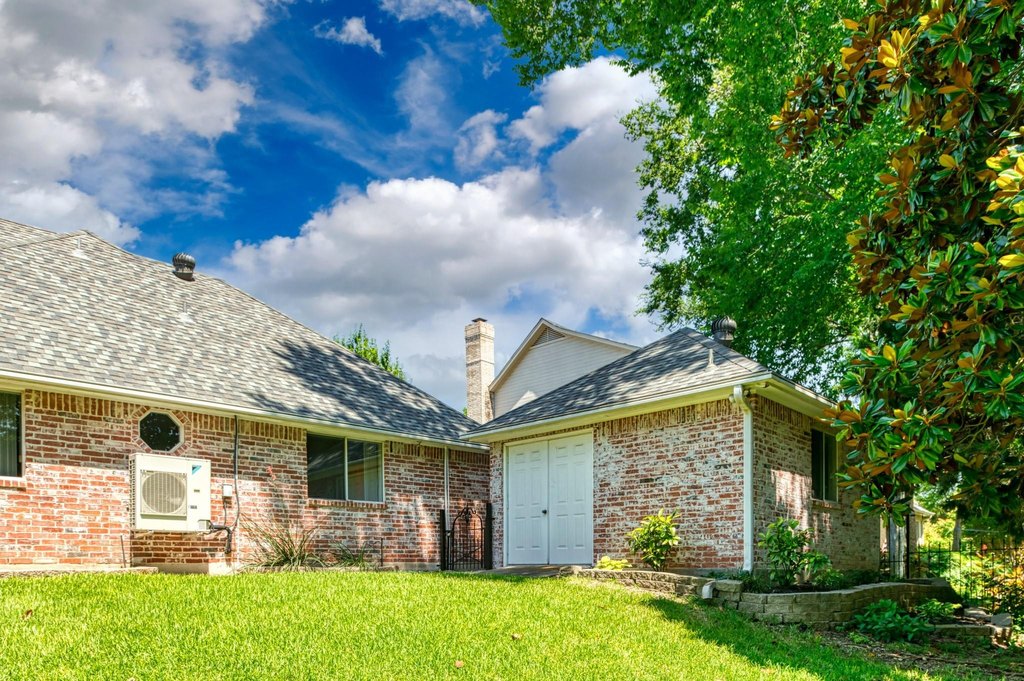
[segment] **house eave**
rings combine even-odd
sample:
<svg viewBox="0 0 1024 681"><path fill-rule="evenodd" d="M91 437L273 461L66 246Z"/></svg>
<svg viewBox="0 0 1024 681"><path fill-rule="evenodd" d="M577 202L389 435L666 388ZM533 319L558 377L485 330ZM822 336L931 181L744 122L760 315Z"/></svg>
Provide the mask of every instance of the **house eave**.
<svg viewBox="0 0 1024 681"><path fill-rule="evenodd" d="M741 381L736 380L703 386L699 388L662 395L634 402L623 402L608 406L495 429L479 429L462 436L465 441L488 443L519 438L555 430L567 430L605 421L705 402L729 398L735 385L764 382L771 378L770 374L750 376Z"/></svg>
<svg viewBox="0 0 1024 681"><path fill-rule="evenodd" d="M486 451L486 447L472 442L426 437L394 431L350 424L344 422L260 409L211 400L157 393L125 387L96 384L89 382L0 369L0 386L15 389L38 388L91 397L123 399L166 408L185 408L193 411L217 415L249 416L262 421L294 426L301 426L313 432L328 434L345 434L409 444L423 444L431 446L445 446L474 451Z"/></svg>

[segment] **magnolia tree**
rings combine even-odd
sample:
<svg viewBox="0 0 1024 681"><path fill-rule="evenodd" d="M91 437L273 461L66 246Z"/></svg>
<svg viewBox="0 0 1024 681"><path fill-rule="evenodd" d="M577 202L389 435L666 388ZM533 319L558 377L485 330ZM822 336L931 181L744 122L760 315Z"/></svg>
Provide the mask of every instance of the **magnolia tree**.
<svg viewBox="0 0 1024 681"><path fill-rule="evenodd" d="M1024 109L1021 52L1023 3L1010 0L905 0L880 3L883 8L858 20L843 20L849 32L838 63L797 79L772 125L787 156L801 156L820 143L839 145L880 116L896 116L904 125L904 139L878 177L882 208L862 217L848 238L860 287L880 315L874 338L859 351L841 385L849 398L832 413L851 451L842 484L858 490L860 510L900 515L906 512L913 489L927 483L952 489L952 502L967 512L1000 518L1020 530L1024 489L1024 359Z"/></svg>

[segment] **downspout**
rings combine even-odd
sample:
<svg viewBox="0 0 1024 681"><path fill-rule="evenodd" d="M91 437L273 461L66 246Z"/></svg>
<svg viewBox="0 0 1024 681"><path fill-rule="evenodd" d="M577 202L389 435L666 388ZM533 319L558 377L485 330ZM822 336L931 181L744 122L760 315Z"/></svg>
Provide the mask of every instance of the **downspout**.
<svg viewBox="0 0 1024 681"><path fill-rule="evenodd" d="M743 571L752 571L754 562L753 495L753 416L751 408L744 394L744 388L741 384L734 386L731 400L743 411Z"/></svg>
<svg viewBox="0 0 1024 681"><path fill-rule="evenodd" d="M450 510L450 498L449 475L449 447L445 446L444 451L444 509L446 517L448 517Z"/></svg>

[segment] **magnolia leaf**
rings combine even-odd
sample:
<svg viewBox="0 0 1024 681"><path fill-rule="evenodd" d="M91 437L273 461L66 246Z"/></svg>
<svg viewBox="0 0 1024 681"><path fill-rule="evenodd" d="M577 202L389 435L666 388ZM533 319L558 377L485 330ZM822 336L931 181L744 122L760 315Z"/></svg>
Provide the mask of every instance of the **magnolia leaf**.
<svg viewBox="0 0 1024 681"><path fill-rule="evenodd" d="M1013 254L1011 255L1004 256L999 259L1000 265L1006 269L1010 269L1024 266L1024 255L1020 254Z"/></svg>

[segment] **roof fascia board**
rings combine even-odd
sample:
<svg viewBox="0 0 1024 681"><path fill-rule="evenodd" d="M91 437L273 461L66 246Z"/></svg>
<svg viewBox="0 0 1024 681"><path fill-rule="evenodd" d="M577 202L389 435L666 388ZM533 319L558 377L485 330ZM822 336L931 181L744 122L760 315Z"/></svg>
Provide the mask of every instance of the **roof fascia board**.
<svg viewBox="0 0 1024 681"><path fill-rule="evenodd" d="M771 374L752 376L741 381L732 380L728 382L703 386L699 388L632 403L627 402L577 413L550 418L488 431L480 431L462 436L467 441L488 443L523 437L532 434L579 427L605 421L709 401L728 398L732 393L732 388L737 384L746 384L767 381Z"/></svg>
<svg viewBox="0 0 1024 681"><path fill-rule="evenodd" d="M805 415L816 418L822 418L824 410L835 406L833 402L807 389L773 375L764 386L753 386L754 392ZM745 383L756 383L756 381L749 381Z"/></svg>
<svg viewBox="0 0 1024 681"><path fill-rule="evenodd" d="M122 387L98 385L80 381L40 376L0 369L0 387L11 389L37 388L52 389L56 388L65 393L106 399L119 398L165 408L186 408L197 412L218 415L250 416L263 421L292 426L301 426L313 432L371 437L408 444L423 444L454 447L472 451L487 451L486 447L468 441L418 437L393 431L349 425L333 421L263 410L213 401L170 396Z"/></svg>

